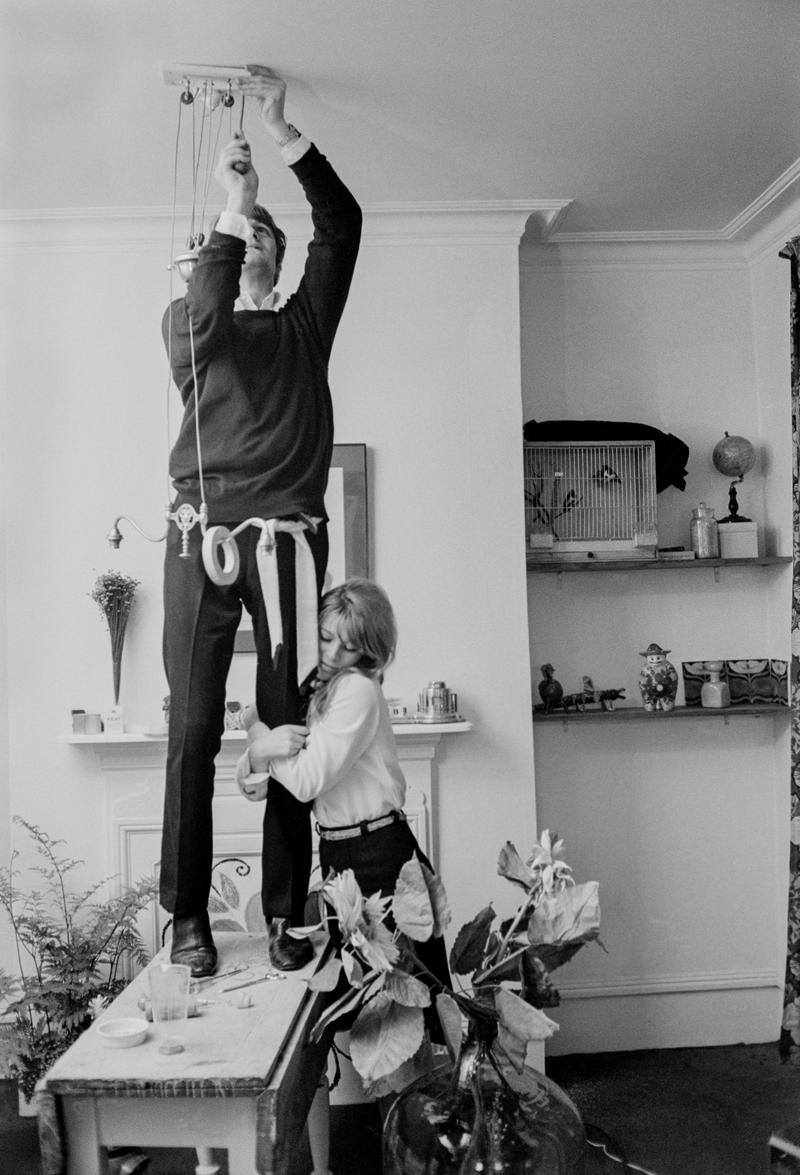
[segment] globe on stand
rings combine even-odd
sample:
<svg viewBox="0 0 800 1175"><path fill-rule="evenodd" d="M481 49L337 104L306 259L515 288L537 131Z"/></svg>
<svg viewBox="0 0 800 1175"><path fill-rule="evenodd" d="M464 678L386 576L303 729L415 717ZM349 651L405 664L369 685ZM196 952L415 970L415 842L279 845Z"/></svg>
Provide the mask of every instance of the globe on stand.
<svg viewBox="0 0 800 1175"><path fill-rule="evenodd" d="M723 438L715 445L712 454L712 461L716 469L725 476L736 479L731 482L729 493L729 515L720 522L747 522L751 520L739 515L736 485L742 481L745 474L753 467L756 457L755 449L751 442L742 436L732 436L726 431Z"/></svg>

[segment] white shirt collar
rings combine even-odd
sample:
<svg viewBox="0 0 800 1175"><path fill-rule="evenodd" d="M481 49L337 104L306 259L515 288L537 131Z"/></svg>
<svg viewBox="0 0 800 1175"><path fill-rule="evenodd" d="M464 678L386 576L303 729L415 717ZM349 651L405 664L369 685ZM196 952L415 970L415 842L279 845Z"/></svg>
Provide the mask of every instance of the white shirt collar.
<svg viewBox="0 0 800 1175"><path fill-rule="evenodd" d="M262 310L274 310L279 298L279 294L274 288L262 302L260 306L256 304L253 298L246 292L242 292L236 300L234 307L234 311L247 310L253 311Z"/></svg>

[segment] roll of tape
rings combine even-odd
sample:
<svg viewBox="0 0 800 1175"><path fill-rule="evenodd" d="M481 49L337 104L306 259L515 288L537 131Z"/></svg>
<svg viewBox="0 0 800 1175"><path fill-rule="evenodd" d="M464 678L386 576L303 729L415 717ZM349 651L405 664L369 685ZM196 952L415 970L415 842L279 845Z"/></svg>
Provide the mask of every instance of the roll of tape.
<svg viewBox="0 0 800 1175"><path fill-rule="evenodd" d="M238 574L240 563L238 547L228 528L221 526L215 526L208 529L203 539L202 548L202 556L205 569L212 582L220 586L227 586L234 582ZM220 561L221 556L224 561Z"/></svg>

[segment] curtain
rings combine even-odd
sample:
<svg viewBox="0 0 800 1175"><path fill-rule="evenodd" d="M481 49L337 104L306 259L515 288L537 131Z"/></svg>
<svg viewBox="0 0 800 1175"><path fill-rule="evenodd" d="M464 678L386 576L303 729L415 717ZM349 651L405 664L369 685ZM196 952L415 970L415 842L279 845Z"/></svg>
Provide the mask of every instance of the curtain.
<svg viewBox="0 0 800 1175"><path fill-rule="evenodd" d="M779 1045L781 1059L800 1066L800 485L798 453L800 436L800 237L794 237L779 253L790 261L790 339L791 385L793 543L790 686L791 724L791 766L790 785L791 805L787 950L783 1016Z"/></svg>

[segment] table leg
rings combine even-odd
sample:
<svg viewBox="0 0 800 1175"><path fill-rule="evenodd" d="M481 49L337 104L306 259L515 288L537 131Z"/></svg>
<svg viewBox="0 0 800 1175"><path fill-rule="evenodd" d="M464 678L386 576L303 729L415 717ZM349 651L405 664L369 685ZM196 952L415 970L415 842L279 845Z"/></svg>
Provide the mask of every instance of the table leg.
<svg viewBox="0 0 800 1175"><path fill-rule="evenodd" d="M93 1098L70 1098L62 1099L62 1106L64 1117L65 1135L68 1140L66 1170L67 1175L107 1175L108 1170L105 1151L101 1144L95 1102Z"/></svg>
<svg viewBox="0 0 800 1175"><path fill-rule="evenodd" d="M196 1146L197 1164L195 1168L195 1175L218 1175L221 1167L214 1162L212 1148Z"/></svg>
<svg viewBox="0 0 800 1175"><path fill-rule="evenodd" d="M309 1110L307 1125L313 1170L312 1175L329 1175L330 1129L330 1103L327 1077L324 1073Z"/></svg>

